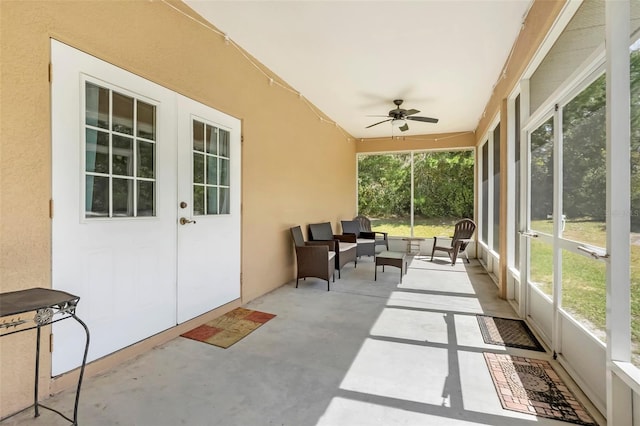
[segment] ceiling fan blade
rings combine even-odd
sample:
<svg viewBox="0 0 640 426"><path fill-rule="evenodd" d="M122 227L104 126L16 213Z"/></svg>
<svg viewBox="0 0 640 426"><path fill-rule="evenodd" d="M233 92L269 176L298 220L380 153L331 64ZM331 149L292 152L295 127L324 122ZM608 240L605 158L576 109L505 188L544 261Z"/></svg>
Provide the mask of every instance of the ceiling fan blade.
<svg viewBox="0 0 640 426"><path fill-rule="evenodd" d="M403 126L399 127L399 130L403 132L409 130L408 124L405 123Z"/></svg>
<svg viewBox="0 0 640 426"><path fill-rule="evenodd" d="M407 116L419 113L421 111L414 109L410 109L405 112L406 117Z"/></svg>
<svg viewBox="0 0 640 426"><path fill-rule="evenodd" d="M425 117L421 117L419 116L415 117L409 116L405 118L408 120L409 120L425 122L430 123L437 123L439 120L437 118Z"/></svg>
<svg viewBox="0 0 640 426"><path fill-rule="evenodd" d="M389 118L389 119L381 121L365 127L365 128L369 128L377 125L383 123L387 122L392 120L392 118Z"/></svg>
<svg viewBox="0 0 640 426"><path fill-rule="evenodd" d="M366 117L387 117L388 119L389 115L366 115Z"/></svg>

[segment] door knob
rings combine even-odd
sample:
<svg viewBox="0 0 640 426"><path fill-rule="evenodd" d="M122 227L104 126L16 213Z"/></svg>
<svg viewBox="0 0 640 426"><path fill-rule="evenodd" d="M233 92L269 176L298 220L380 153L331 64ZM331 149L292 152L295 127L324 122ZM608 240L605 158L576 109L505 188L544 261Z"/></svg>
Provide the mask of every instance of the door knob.
<svg viewBox="0 0 640 426"><path fill-rule="evenodd" d="M184 217L181 217L179 221L181 225L185 225L191 223L196 224L196 221L194 220L190 220Z"/></svg>

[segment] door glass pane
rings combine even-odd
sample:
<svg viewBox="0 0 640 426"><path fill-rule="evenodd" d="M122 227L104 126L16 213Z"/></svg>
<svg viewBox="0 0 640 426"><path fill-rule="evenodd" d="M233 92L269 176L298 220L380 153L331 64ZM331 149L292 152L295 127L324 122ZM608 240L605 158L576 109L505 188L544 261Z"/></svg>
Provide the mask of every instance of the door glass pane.
<svg viewBox="0 0 640 426"><path fill-rule="evenodd" d="M488 218L489 194L489 145L488 141L485 141L482 147L482 189L481 187L482 195L482 208L481 231L481 241L488 245L488 232L489 222Z"/></svg>
<svg viewBox="0 0 640 426"><path fill-rule="evenodd" d="M129 179L121 179L113 178L113 216L133 216L134 207L133 198L133 180Z"/></svg>
<svg viewBox="0 0 640 426"><path fill-rule="evenodd" d="M531 133L530 140L530 147L531 153L530 157L531 167L530 174L531 178L530 193L530 207L531 229L551 235L553 234L553 145L553 117L552 117Z"/></svg>
<svg viewBox="0 0 640 426"><path fill-rule="evenodd" d="M109 134L105 132L101 132L91 129L86 129L85 169L87 172L91 172L109 174Z"/></svg>
<svg viewBox="0 0 640 426"><path fill-rule="evenodd" d="M228 188L220 188L219 193L220 193L219 210L220 208L219 213L222 214L230 214L230 192Z"/></svg>
<svg viewBox="0 0 640 426"><path fill-rule="evenodd" d="M86 178L85 188L86 192L85 197L85 215L87 218L98 217L109 217L109 178L105 177L87 175Z"/></svg>
<svg viewBox="0 0 640 426"><path fill-rule="evenodd" d="M193 185L193 215L205 215L205 195L204 186L198 185Z"/></svg>
<svg viewBox="0 0 640 426"><path fill-rule="evenodd" d="M116 92L112 92L113 100L113 110L112 114L113 126L112 130L116 132L132 135L133 133L133 123L134 99L128 96L123 95Z"/></svg>
<svg viewBox="0 0 640 426"><path fill-rule="evenodd" d="M155 162L155 157L154 153L155 149L155 144L142 141L138 141L137 164L137 176L144 178L154 178L155 168L154 166Z"/></svg>
<svg viewBox="0 0 640 426"><path fill-rule="evenodd" d="M368 217L372 220L372 229L377 231L388 232L390 236L398 236L409 237L411 233L411 154L401 154L361 155L358 159L358 213Z"/></svg>
<svg viewBox="0 0 640 426"><path fill-rule="evenodd" d="M156 139L155 112L155 106L146 103L141 101L137 101L137 136L145 139L154 140Z"/></svg>
<svg viewBox="0 0 640 426"><path fill-rule="evenodd" d="M114 175L133 176L133 139L115 135L113 137L113 157L112 172Z"/></svg>
<svg viewBox="0 0 640 426"><path fill-rule="evenodd" d="M206 129L206 152L210 154L214 154L214 155L218 153L217 140L217 129L207 124Z"/></svg>
<svg viewBox="0 0 640 426"><path fill-rule="evenodd" d="M220 180L219 184L225 186L229 186L230 183L229 178L229 168L230 160L221 158L219 163L220 165Z"/></svg>
<svg viewBox="0 0 640 426"><path fill-rule="evenodd" d="M193 150L195 151L204 152L204 123L199 122L194 120L193 123Z"/></svg>
<svg viewBox="0 0 640 426"><path fill-rule="evenodd" d="M205 183L204 176L204 160L205 156L195 153L193 155L193 183Z"/></svg>
<svg viewBox="0 0 640 426"><path fill-rule="evenodd" d="M553 295L553 254L552 245L541 241L538 239L533 238L529 240L529 281L543 292L549 296Z"/></svg>
<svg viewBox="0 0 640 426"><path fill-rule="evenodd" d="M86 99L85 97L86 110L85 121L86 125L107 129L109 128L109 90L87 82L85 86Z"/></svg>
<svg viewBox="0 0 640 426"><path fill-rule="evenodd" d="M207 205L206 214L211 215L218 214L218 187L207 187L206 195L207 197Z"/></svg>
<svg viewBox="0 0 640 426"><path fill-rule="evenodd" d="M137 216L155 216L155 204L154 200L155 196L155 182L151 181L137 181Z"/></svg>
<svg viewBox="0 0 640 426"><path fill-rule="evenodd" d="M603 75L595 81L565 106L563 110L563 209L562 236L568 239L606 248L606 223L605 219L606 207L606 141L605 108L606 95L605 76Z"/></svg>
<svg viewBox="0 0 640 426"><path fill-rule="evenodd" d="M230 134L227 130L218 129L219 139L219 155L225 157L229 158L230 156L229 146L230 140Z"/></svg>
<svg viewBox="0 0 640 426"><path fill-rule="evenodd" d="M606 263L575 253L563 249L562 254L562 308L581 324L602 341L606 343Z"/></svg>
<svg viewBox="0 0 640 426"><path fill-rule="evenodd" d="M207 156L207 178L206 183L209 184L217 185L218 181L217 173L218 173L217 167L218 161L217 157L211 156Z"/></svg>

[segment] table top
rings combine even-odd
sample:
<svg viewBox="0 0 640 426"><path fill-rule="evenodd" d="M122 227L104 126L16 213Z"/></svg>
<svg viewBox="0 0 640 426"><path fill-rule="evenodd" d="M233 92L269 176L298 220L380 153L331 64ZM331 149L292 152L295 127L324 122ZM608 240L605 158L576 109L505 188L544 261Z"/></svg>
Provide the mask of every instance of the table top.
<svg viewBox="0 0 640 426"><path fill-rule="evenodd" d="M427 239L423 237L405 237L401 239L405 241L423 241Z"/></svg>
<svg viewBox="0 0 640 426"><path fill-rule="evenodd" d="M376 255L376 257L382 258L397 259L401 259L405 257L407 255L403 252L383 251Z"/></svg>
<svg viewBox="0 0 640 426"><path fill-rule="evenodd" d="M18 314L26 312L35 311L42 308L53 307L65 304L79 300L79 297L63 291L41 288L30 288L32 289L21 290L12 292L0 293L0 317Z"/></svg>

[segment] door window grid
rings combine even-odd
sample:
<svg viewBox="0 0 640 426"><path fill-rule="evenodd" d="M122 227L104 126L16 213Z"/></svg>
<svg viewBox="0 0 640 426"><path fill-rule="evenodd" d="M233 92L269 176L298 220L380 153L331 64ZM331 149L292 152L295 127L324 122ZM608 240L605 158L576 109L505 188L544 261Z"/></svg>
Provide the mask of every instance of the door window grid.
<svg viewBox="0 0 640 426"><path fill-rule="evenodd" d="M193 120L193 144L192 148L193 160L193 215L215 215L230 214L230 135L228 131L197 120Z"/></svg>
<svg viewBox="0 0 640 426"><path fill-rule="evenodd" d="M156 138L156 106L142 101L136 98L87 81L84 86L85 94L84 144L85 148L85 218L138 217L155 216L156 212L155 194L156 186L155 166Z"/></svg>

